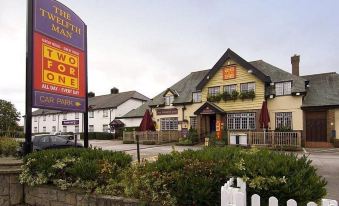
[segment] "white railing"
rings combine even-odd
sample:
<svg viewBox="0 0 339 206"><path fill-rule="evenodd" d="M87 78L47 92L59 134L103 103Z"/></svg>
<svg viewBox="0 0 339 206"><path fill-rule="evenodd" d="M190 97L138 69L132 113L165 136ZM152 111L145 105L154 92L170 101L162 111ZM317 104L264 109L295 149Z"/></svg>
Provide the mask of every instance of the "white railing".
<svg viewBox="0 0 339 206"><path fill-rule="evenodd" d="M248 145L252 146L271 147L301 147L301 133L300 131L290 132L277 132L273 131L261 132L257 132L247 131L245 132L239 132L239 134L243 134L247 135L248 141ZM230 136L233 135L237 134L237 132L230 132L228 135L229 139L229 143L231 141Z"/></svg>
<svg viewBox="0 0 339 206"><path fill-rule="evenodd" d="M233 187L233 184L235 180L234 178L231 178L225 185L221 187L221 206L246 206L246 200L247 196L246 189L246 184L241 178L237 178L237 187ZM338 206L338 202L335 200L326 199L322 199L321 204L321 206ZM260 196L256 194L254 194L251 198L251 206L260 206ZM279 202L277 198L273 196L269 198L269 206L278 206ZM297 206L297 202L295 200L291 199L286 202L286 206ZM306 205L309 206L316 206L318 205L314 202L310 202Z"/></svg>

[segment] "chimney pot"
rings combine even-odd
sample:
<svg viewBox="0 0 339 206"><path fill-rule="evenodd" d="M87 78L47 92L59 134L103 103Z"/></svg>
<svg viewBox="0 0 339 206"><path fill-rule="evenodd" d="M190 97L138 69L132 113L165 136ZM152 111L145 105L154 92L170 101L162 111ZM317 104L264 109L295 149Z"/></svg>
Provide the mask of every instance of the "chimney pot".
<svg viewBox="0 0 339 206"><path fill-rule="evenodd" d="M114 86L111 90L111 94L118 94L119 93L119 89L115 87Z"/></svg>
<svg viewBox="0 0 339 206"><path fill-rule="evenodd" d="M291 57L292 70L292 74L298 76L299 76L299 67L300 59L300 55L295 54L295 55Z"/></svg>
<svg viewBox="0 0 339 206"><path fill-rule="evenodd" d="M88 94L88 98L90 98L95 97L95 93L93 92L89 92Z"/></svg>

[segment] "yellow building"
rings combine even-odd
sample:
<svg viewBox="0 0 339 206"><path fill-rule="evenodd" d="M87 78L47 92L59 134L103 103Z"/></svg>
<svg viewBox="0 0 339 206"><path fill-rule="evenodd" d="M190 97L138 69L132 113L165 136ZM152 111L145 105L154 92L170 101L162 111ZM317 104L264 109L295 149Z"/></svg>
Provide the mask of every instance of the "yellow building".
<svg viewBox="0 0 339 206"><path fill-rule="evenodd" d="M223 130L234 132L263 131L259 119L263 102L267 102L268 113L270 118L267 130L284 131L298 131L302 133L303 142L310 146L332 146L328 143L334 142L339 136L336 132L339 128L339 75L335 73L320 74L305 76L299 76L299 65L300 57L295 55L291 59L293 75L261 60L248 62L232 51L229 48L213 67L209 70L193 72L152 99L148 104L153 116L157 130L181 130L184 136L189 128L195 128L203 139L211 133ZM133 116L126 114L130 117L141 117L147 106L133 111Z"/></svg>

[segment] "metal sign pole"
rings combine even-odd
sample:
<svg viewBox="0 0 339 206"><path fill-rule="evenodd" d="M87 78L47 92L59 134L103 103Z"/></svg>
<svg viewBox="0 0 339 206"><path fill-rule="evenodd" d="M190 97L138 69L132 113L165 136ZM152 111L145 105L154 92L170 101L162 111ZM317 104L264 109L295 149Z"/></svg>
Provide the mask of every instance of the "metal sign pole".
<svg viewBox="0 0 339 206"><path fill-rule="evenodd" d="M26 95L25 99L26 103L25 108L25 140L23 148L24 152L24 156L32 152L32 137L31 139L32 133L32 82L33 74L32 76L33 64L33 8L33 0L27 0L27 20L26 53Z"/></svg>
<svg viewBox="0 0 339 206"><path fill-rule="evenodd" d="M88 66L87 49L87 25L84 25L84 29L85 45L84 44L85 50L85 73L86 79L85 104L84 122L84 147L87 148L88 148L89 145L88 140L88 104Z"/></svg>

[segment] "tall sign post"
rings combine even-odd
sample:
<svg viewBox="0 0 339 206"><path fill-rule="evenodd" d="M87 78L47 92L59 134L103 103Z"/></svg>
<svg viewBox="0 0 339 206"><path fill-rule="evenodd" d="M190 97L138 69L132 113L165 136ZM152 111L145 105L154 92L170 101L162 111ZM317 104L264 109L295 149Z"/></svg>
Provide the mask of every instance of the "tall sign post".
<svg viewBox="0 0 339 206"><path fill-rule="evenodd" d="M31 138L32 116L32 107L37 108L55 109L55 110L79 112L84 113L84 135L85 147L88 147L88 125L87 77L87 29L85 23L70 9L56 0L28 0L27 46L26 81L26 129L25 154L29 153L32 148Z"/></svg>

